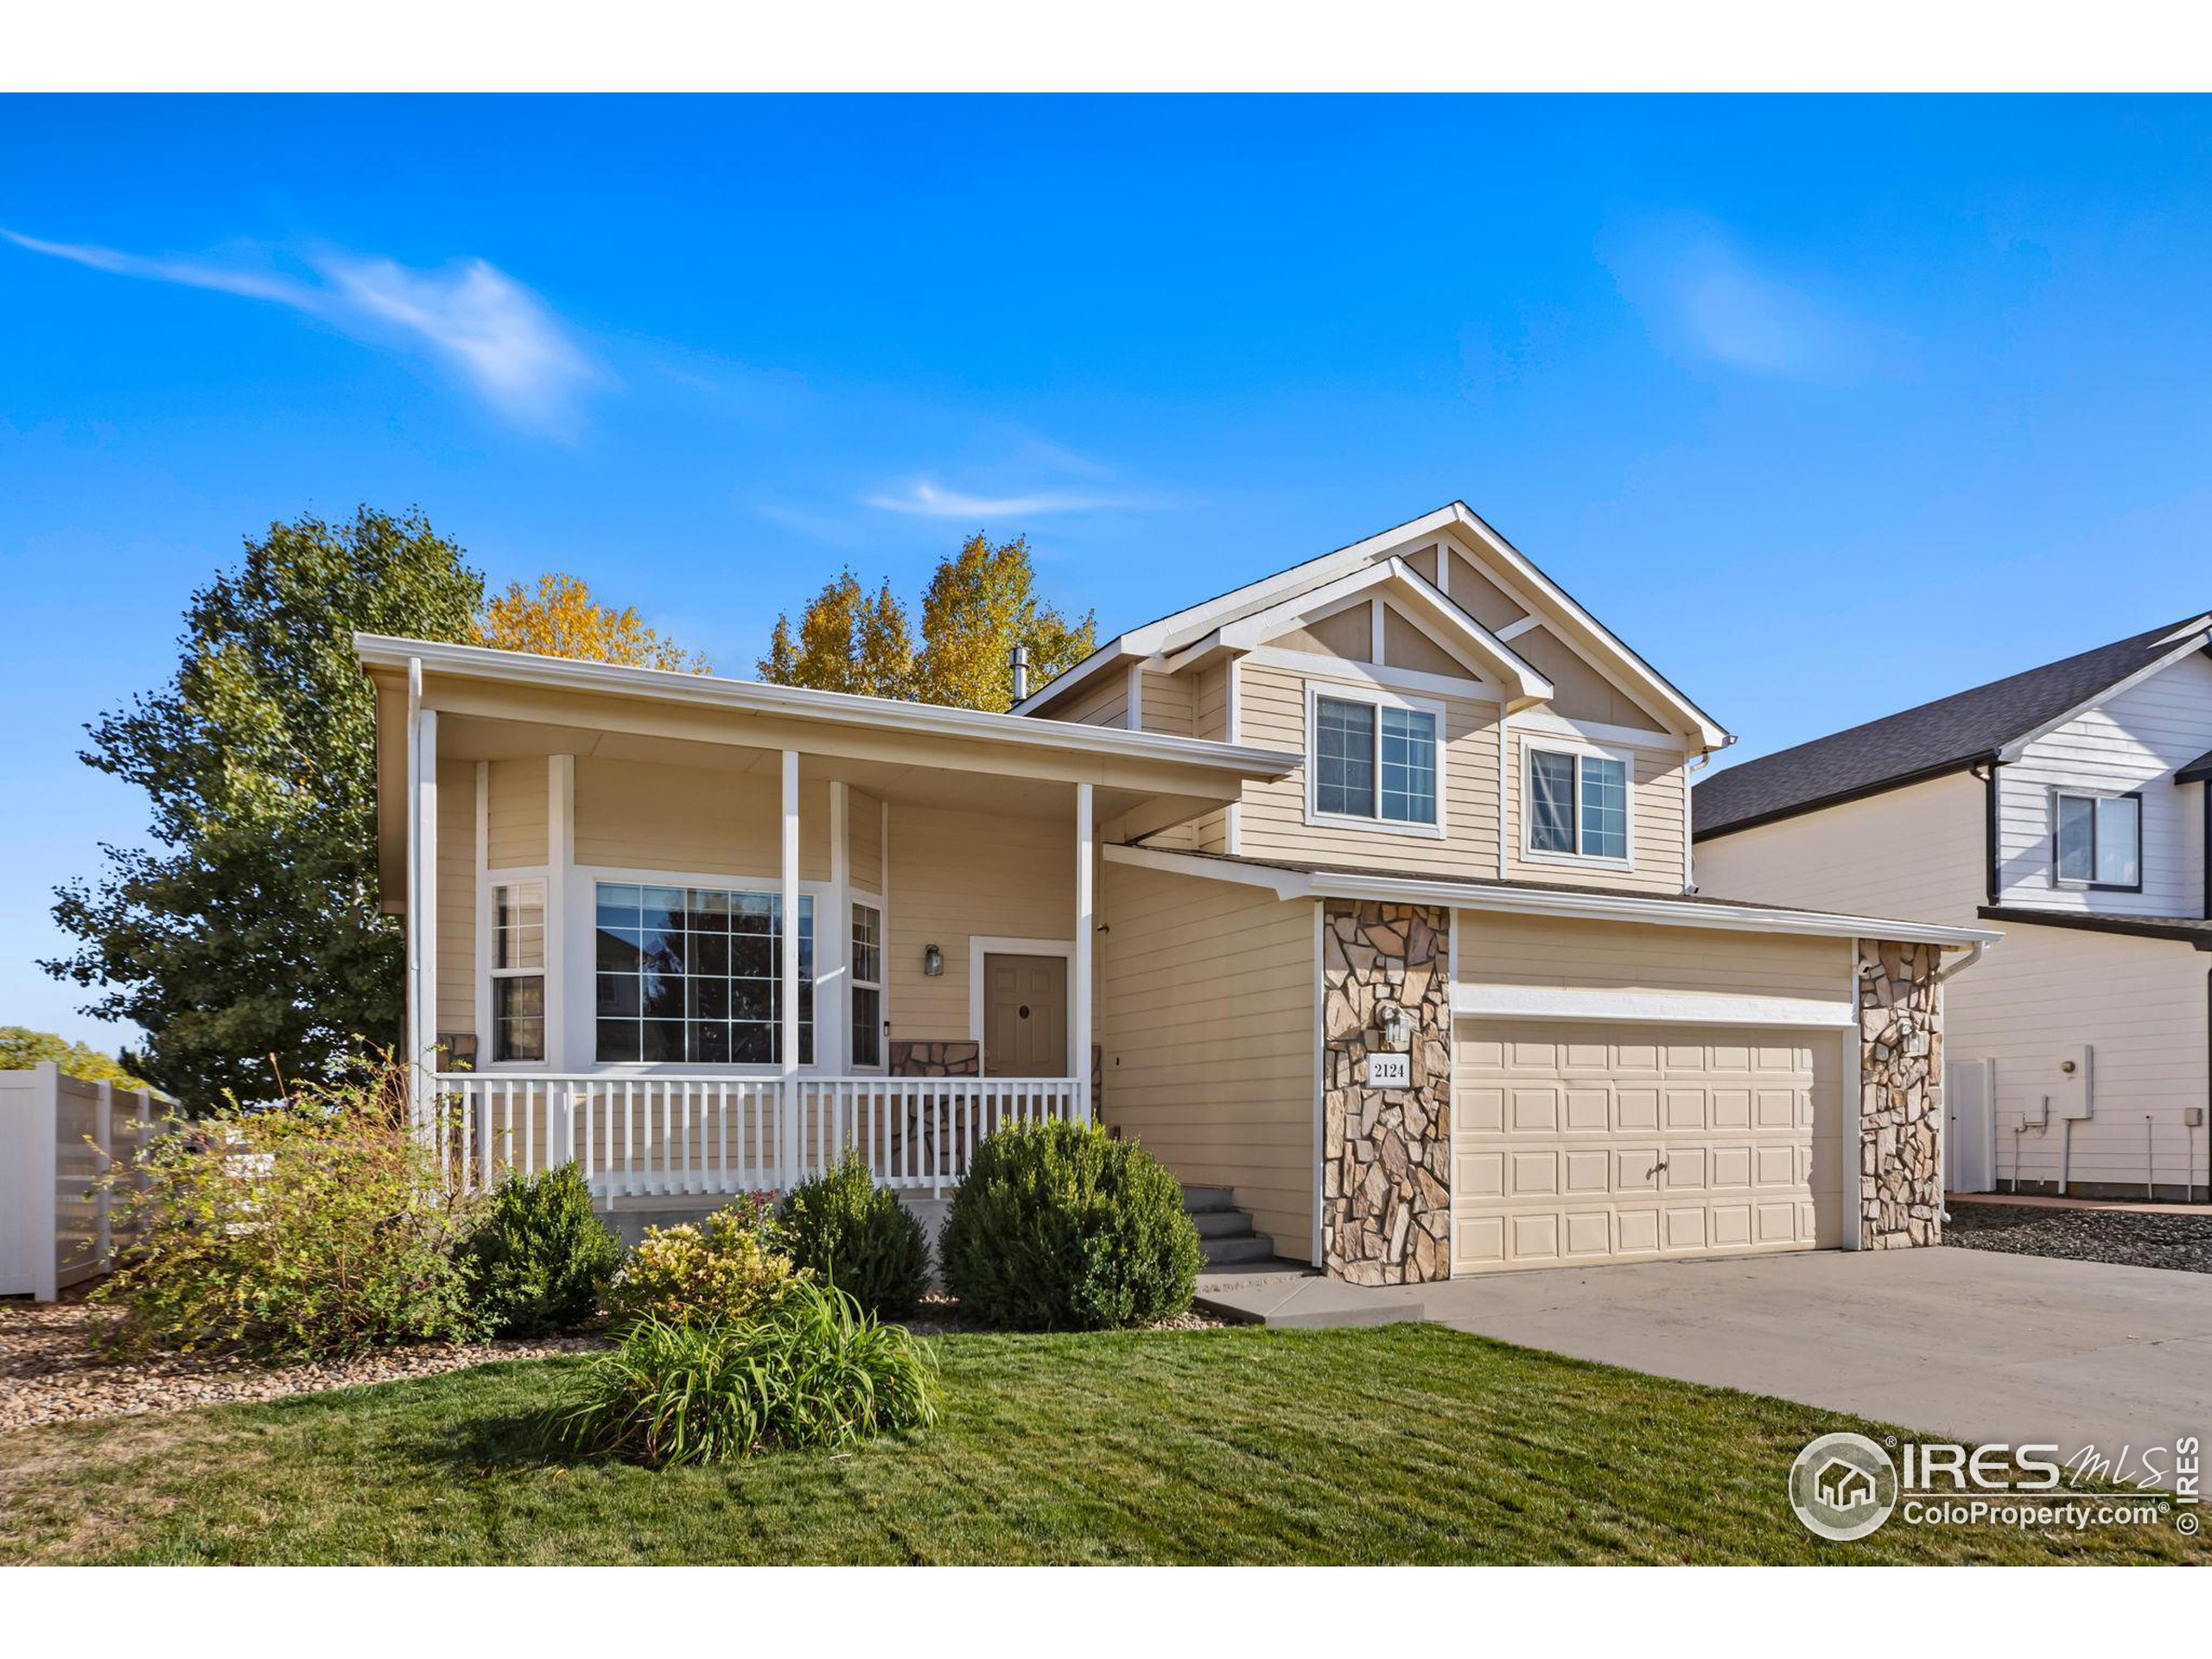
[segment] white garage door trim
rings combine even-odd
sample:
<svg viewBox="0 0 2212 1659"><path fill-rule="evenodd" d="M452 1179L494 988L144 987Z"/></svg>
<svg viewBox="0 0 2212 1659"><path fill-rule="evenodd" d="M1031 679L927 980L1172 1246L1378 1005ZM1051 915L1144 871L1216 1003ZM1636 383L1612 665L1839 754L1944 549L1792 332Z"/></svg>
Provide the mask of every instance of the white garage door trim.
<svg viewBox="0 0 2212 1659"><path fill-rule="evenodd" d="M1855 1013L1847 1002L1819 999L1692 992L1664 993L1589 988L1462 983L1453 989L1452 1006L1454 1015L1503 1019L1757 1027L1841 1030L1855 1025Z"/></svg>

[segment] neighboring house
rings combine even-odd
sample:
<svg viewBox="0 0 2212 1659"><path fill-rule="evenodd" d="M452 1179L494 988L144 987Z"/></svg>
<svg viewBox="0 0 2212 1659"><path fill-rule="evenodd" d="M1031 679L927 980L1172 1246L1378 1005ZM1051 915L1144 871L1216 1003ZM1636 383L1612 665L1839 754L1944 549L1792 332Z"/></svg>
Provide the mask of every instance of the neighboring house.
<svg viewBox="0 0 2212 1659"><path fill-rule="evenodd" d="M1714 774L1695 789L1698 878L1708 893L1880 911L1934 922L1999 926L2005 938L1948 996L1948 1169L1954 1191L2026 1190L2177 1198L2204 1190L2208 1162L2212 921L2208 918L2208 824L2212 823L2212 617L2200 617L2146 632Z"/></svg>
<svg viewBox="0 0 2212 1659"><path fill-rule="evenodd" d="M1925 1076L1943 955L1993 937L1970 925L1928 925L1717 901L1692 893L1687 767L1727 734L1464 505L1457 504L1122 635L1001 715L388 639L357 641L378 696L382 890L409 925L412 1053L442 1070L432 1132L474 1167L575 1160L610 1205L785 1184L849 1148L907 1196L943 1198L979 1135L1009 1121L1068 1117L1139 1137L1190 1186L1227 1189L1280 1253L1367 1283L1573 1262L1928 1241L1936 1229L1934 1098Z"/></svg>

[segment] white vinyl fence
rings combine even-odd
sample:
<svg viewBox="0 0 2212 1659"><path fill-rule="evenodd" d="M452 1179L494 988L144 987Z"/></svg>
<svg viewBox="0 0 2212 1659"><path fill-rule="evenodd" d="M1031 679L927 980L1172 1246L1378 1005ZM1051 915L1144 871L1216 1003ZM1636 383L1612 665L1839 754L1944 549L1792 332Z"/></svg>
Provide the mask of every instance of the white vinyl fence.
<svg viewBox="0 0 2212 1659"><path fill-rule="evenodd" d="M115 1242L109 1193L93 1188L112 1157L129 1162L143 1149L173 1103L162 1096L65 1077L50 1061L23 1071L0 1071L0 1295L29 1294L40 1301L55 1300L60 1290L99 1274L111 1260Z"/></svg>

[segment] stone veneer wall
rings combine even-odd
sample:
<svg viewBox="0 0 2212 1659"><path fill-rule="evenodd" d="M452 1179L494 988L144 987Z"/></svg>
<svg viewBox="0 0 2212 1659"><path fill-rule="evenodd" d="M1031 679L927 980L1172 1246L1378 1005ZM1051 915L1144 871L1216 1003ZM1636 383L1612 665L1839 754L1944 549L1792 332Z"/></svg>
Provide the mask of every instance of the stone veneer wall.
<svg viewBox="0 0 2212 1659"><path fill-rule="evenodd" d="M972 1040L944 1041L892 1040L889 1046L889 1074L902 1077L973 1077L981 1075L981 1045Z"/></svg>
<svg viewBox="0 0 2212 1659"><path fill-rule="evenodd" d="M1865 1249L1904 1248L1940 1243L1942 1198L1940 1164L1942 1052L1940 968L1942 951L1936 945L1861 940L1859 983L1861 1099L1860 1243Z"/></svg>
<svg viewBox="0 0 2212 1659"><path fill-rule="evenodd" d="M1414 1283L1446 1278L1449 1274L1451 1091L1449 911L1440 907L1325 900L1321 963L1324 1039L1322 1241L1325 1271L1360 1285ZM1408 1014L1412 1085L1405 1090L1372 1090L1360 1082L1365 1056L1383 1047L1379 1007L1397 1002Z"/></svg>

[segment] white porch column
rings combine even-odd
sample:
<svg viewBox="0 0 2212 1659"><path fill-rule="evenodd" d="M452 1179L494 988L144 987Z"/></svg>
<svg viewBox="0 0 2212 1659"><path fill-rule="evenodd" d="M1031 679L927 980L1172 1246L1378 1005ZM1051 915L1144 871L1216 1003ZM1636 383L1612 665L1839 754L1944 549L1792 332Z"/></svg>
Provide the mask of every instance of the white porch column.
<svg viewBox="0 0 2212 1659"><path fill-rule="evenodd" d="M816 1058L819 1070L839 1077L850 1071L850 937L851 933L850 810L849 785L841 779L830 784L831 887L829 916L817 915L815 948L817 1006L816 1009Z"/></svg>
<svg viewBox="0 0 2212 1659"><path fill-rule="evenodd" d="M801 1153L796 1082L799 1057L799 758L797 750L782 750L781 785L781 900L779 995L780 1107L786 1135L784 1151L785 1185L793 1183Z"/></svg>
<svg viewBox="0 0 2212 1659"><path fill-rule="evenodd" d="M405 1060L414 1084L413 1111L418 1125L426 1118L435 1096L430 1075L437 1064L433 1051L436 1035L436 930L435 896L437 868L436 711L422 707L422 671L419 658L410 658L409 667L409 861L406 921L407 1005L404 1031Z"/></svg>
<svg viewBox="0 0 2212 1659"><path fill-rule="evenodd" d="M575 754L557 753L548 756L548 868L545 893L543 951L545 967L544 1030L545 1064L553 1070L575 1070L579 1057L573 1052L569 1011L572 997L569 984L569 927L570 887L575 862ZM585 1019L581 1031L590 1034L593 1024ZM595 991L588 972L585 984Z"/></svg>
<svg viewBox="0 0 2212 1659"><path fill-rule="evenodd" d="M1071 1062L1077 1084L1078 1120L1087 1124L1092 1117L1091 1082L1093 946L1095 929L1095 867L1094 785L1077 783L1076 804L1077 906L1072 992Z"/></svg>

